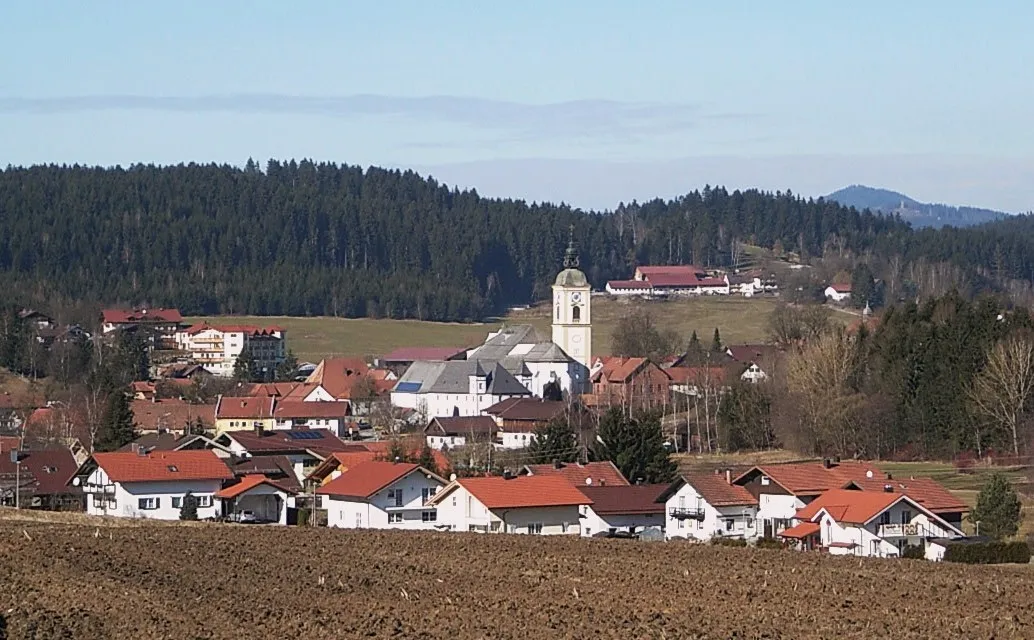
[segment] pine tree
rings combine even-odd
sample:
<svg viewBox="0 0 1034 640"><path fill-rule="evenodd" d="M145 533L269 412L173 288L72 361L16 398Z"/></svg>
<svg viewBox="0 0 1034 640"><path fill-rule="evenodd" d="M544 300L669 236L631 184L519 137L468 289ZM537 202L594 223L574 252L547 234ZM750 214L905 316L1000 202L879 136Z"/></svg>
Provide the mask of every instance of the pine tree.
<svg viewBox="0 0 1034 640"><path fill-rule="evenodd" d="M275 379L278 381L293 381L298 371L298 362L297 358L293 352L289 350L283 362L279 363L276 367L275 372Z"/></svg>
<svg viewBox="0 0 1034 640"><path fill-rule="evenodd" d="M716 326L714 331L713 338L711 346L711 352L718 353L724 351L724 349L719 330Z"/></svg>
<svg viewBox="0 0 1034 640"><path fill-rule="evenodd" d="M988 480L979 493L976 506L969 516L970 521L978 524L979 533L995 540L1001 540L1015 535L1022 519L1021 502L1016 492L1005 477L1001 474L995 473Z"/></svg>
<svg viewBox="0 0 1034 640"><path fill-rule="evenodd" d="M94 444L94 449L101 452L114 451L133 441L136 437L136 427L128 395L121 391L117 390L109 394L106 407L103 414L97 440Z"/></svg>
<svg viewBox="0 0 1034 640"><path fill-rule="evenodd" d="M388 449L384 456L385 460L392 462L397 462L401 463L408 462L410 457L406 451L400 439L395 438L392 439Z"/></svg>
<svg viewBox="0 0 1034 640"><path fill-rule="evenodd" d="M233 378L239 382L251 382L255 381L256 375L256 366L249 349L245 347L238 356L235 362L233 372Z"/></svg>
<svg viewBox="0 0 1034 640"><path fill-rule="evenodd" d="M182 521L194 521L198 520L198 506L196 497L189 491L183 496L179 513L179 519Z"/></svg>
<svg viewBox="0 0 1034 640"><path fill-rule="evenodd" d="M425 442L420 453L420 455L416 463L428 471L437 475L446 470L442 469L438 469L437 463L430 445Z"/></svg>
<svg viewBox="0 0 1034 640"><path fill-rule="evenodd" d="M646 415L639 418L630 418L624 415L620 408L613 408L602 416L598 431L598 445L595 451L597 458L612 461L630 482L660 483L669 482L674 478L677 466L670 458L658 415Z"/></svg>
<svg viewBox="0 0 1034 640"><path fill-rule="evenodd" d="M578 452L577 435L565 415L552 420L535 430L535 436L531 443L526 450L534 464L546 464L554 462L573 462L577 460Z"/></svg>

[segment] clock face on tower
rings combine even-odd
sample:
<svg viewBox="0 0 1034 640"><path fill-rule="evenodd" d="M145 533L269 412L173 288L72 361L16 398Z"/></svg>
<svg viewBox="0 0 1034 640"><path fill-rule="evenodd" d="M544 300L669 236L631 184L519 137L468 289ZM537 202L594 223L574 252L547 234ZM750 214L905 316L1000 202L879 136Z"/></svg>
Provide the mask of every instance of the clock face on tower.
<svg viewBox="0 0 1034 640"><path fill-rule="evenodd" d="M579 292L573 292L571 295L571 300L573 303L577 303L581 301L581 293Z"/></svg>

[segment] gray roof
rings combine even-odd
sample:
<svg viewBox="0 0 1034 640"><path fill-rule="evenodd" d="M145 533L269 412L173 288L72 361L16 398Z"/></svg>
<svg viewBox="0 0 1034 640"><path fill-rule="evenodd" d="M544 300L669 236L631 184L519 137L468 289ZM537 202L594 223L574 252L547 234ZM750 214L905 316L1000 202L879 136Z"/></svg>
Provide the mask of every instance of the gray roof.
<svg viewBox="0 0 1034 640"><path fill-rule="evenodd" d="M515 325L502 328L498 335L494 336L472 352L471 357L484 361L501 361L508 370L515 373L520 372L524 362L571 362L572 358L532 325ZM512 352L523 344L526 349L518 349L518 354Z"/></svg>
<svg viewBox="0 0 1034 640"><path fill-rule="evenodd" d="M476 360L435 362L425 361L414 362L399 380L396 387L401 385L405 388L404 383L415 383L421 385L415 393L442 393L465 394L469 392L469 378L473 375L487 378L486 385L486 393L497 395L530 395L530 391L498 362Z"/></svg>
<svg viewBox="0 0 1034 640"><path fill-rule="evenodd" d="M567 268L559 273L555 281L555 286L582 287L590 286L584 273L578 269L572 268Z"/></svg>

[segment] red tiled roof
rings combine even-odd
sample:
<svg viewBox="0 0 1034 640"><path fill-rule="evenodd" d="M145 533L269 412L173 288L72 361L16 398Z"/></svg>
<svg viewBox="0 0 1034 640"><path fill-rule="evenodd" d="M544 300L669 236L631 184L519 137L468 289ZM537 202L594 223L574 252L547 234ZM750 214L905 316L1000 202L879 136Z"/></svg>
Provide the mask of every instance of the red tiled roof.
<svg viewBox="0 0 1034 640"><path fill-rule="evenodd" d="M146 482L192 480L228 480L233 478L233 474L223 461L210 450L191 450L187 451L153 451L145 455L119 452L94 454L93 458L112 482Z"/></svg>
<svg viewBox="0 0 1034 640"><path fill-rule="evenodd" d="M724 382L725 378L725 369L721 367L668 367L665 371L674 383L701 385L704 384L720 384Z"/></svg>
<svg viewBox="0 0 1034 640"><path fill-rule="evenodd" d="M465 349L458 347L403 347L398 348L383 356L380 360L386 362L397 362L401 363L419 361L417 360L428 361L448 360L452 359L461 354L465 353Z"/></svg>
<svg viewBox="0 0 1034 640"><path fill-rule="evenodd" d="M421 451L426 444L426 439L422 438L401 439L401 445L411 458L415 458L419 456ZM391 448L392 442L389 440L382 440L378 441L368 441L355 446L360 446L376 454L380 457L386 456ZM432 448L431 453L439 472L443 472L451 467L451 462L445 454L438 450Z"/></svg>
<svg viewBox="0 0 1034 640"><path fill-rule="evenodd" d="M397 463L382 461L370 461L361 463L349 469L333 480L316 490L317 494L366 499L408 475L421 469L420 465L409 463Z"/></svg>
<svg viewBox="0 0 1034 640"><path fill-rule="evenodd" d="M225 396L220 398L216 406L215 419L260 419L273 417L273 410L275 401L275 397L231 397Z"/></svg>
<svg viewBox="0 0 1034 640"><path fill-rule="evenodd" d="M701 473L686 473L682 475L683 481L693 487L707 503L715 507L750 505L758 504L757 499L742 486L728 482L725 474L699 472Z"/></svg>
<svg viewBox="0 0 1034 640"><path fill-rule="evenodd" d="M154 322L179 323L184 319L178 309L168 309L160 308L158 309L124 310L117 310L111 309L102 311L103 322L113 324L128 324L144 322Z"/></svg>
<svg viewBox="0 0 1034 640"><path fill-rule="evenodd" d="M0 476L8 476L12 482L20 474L20 486L30 488L35 495L48 495L79 492L78 488L74 489L68 485L78 470L78 465L69 449L58 448L24 451L19 455L20 470L12 460L7 447L3 445L0 457Z"/></svg>
<svg viewBox="0 0 1034 640"><path fill-rule="evenodd" d="M772 345L755 345L748 344L744 345L729 345L726 352L733 360L746 364L753 363L762 363L773 355L778 348Z"/></svg>
<svg viewBox="0 0 1034 640"><path fill-rule="evenodd" d="M779 534L780 537L798 539L802 539L820 532L820 526L818 523L806 522L801 523L788 528Z"/></svg>
<svg viewBox="0 0 1034 640"><path fill-rule="evenodd" d="M287 455L253 455L246 459L235 459L231 464L231 470L236 478L251 475L262 475L272 479L281 488L289 492L298 493L302 492L302 486L295 474L293 465Z"/></svg>
<svg viewBox="0 0 1034 640"><path fill-rule="evenodd" d="M306 382L319 384L332 396L337 399L347 399L354 384L359 380L365 378L369 370L369 366L360 358L328 358L321 361L311 375L307 378Z"/></svg>
<svg viewBox="0 0 1034 640"><path fill-rule="evenodd" d="M644 277L662 275L689 276L704 273L705 270L694 265L665 265L653 266L648 265L644 266L639 266L635 269Z"/></svg>
<svg viewBox="0 0 1034 640"><path fill-rule="evenodd" d="M270 383L254 383L248 391L247 395L255 397L287 397L299 387L302 383L296 382L272 382Z"/></svg>
<svg viewBox="0 0 1034 640"><path fill-rule="evenodd" d="M628 357L608 356L600 359L602 366L593 376L593 382L597 382L601 379L614 383L619 383L626 382L637 372L642 368L648 365L650 361L646 358L638 357Z"/></svg>
<svg viewBox="0 0 1034 640"><path fill-rule="evenodd" d="M488 416L472 416L468 417L433 417L424 430L424 434L436 434L450 436L466 436L470 435L481 436L492 436L500 430L494 419Z"/></svg>
<svg viewBox="0 0 1034 640"><path fill-rule="evenodd" d="M567 405L561 401L548 401L537 398L529 398L523 397L504 400L484 410L484 413L506 420L537 422L547 422L563 414Z"/></svg>
<svg viewBox="0 0 1034 640"><path fill-rule="evenodd" d="M262 474L255 475L245 475L238 483L225 487L214 494L216 498L225 499L234 498L258 486L265 484L278 490L293 494L297 492L284 487Z"/></svg>
<svg viewBox="0 0 1034 640"><path fill-rule="evenodd" d="M15 436L0 436L0 454L5 454L9 451L16 449L20 447L20 438Z"/></svg>
<svg viewBox="0 0 1034 640"><path fill-rule="evenodd" d="M669 485L659 484L653 485L597 486L587 486L577 487L579 491L592 501L592 510L600 515L611 514L664 514L666 505L662 502L657 502L657 498L667 489Z"/></svg>
<svg viewBox="0 0 1034 640"><path fill-rule="evenodd" d="M560 476L573 486L581 487L594 485L613 486L626 486L630 484L613 463L608 461L601 462L577 463L561 463L559 469L553 464L541 464L525 465L524 469L530 476ZM591 485L585 481L591 478Z"/></svg>
<svg viewBox="0 0 1034 640"><path fill-rule="evenodd" d="M803 521L811 521L820 511L825 510L835 521L853 524L865 524L906 496L900 493L836 489L824 493L796 513L796 518Z"/></svg>
<svg viewBox="0 0 1034 640"><path fill-rule="evenodd" d="M460 478L455 482L464 488L488 509L513 508L527 508L592 504L592 500L561 477L537 476L519 476L509 479L497 477Z"/></svg>
<svg viewBox="0 0 1034 640"><path fill-rule="evenodd" d="M210 404L191 404L181 400L167 399L153 401L136 399L131 401L130 406L134 416L134 420L141 431L155 431L160 429L171 430L180 430L184 429L188 421L192 423L199 417L208 429L214 425L216 405Z"/></svg>
<svg viewBox="0 0 1034 640"><path fill-rule="evenodd" d="M289 419L293 418L306 419L318 419L322 418L333 419L343 419L347 413L350 403L346 401L320 402L308 402L297 400L282 400L275 405L274 416L279 419Z"/></svg>
<svg viewBox="0 0 1034 640"><path fill-rule="evenodd" d="M870 472L874 478L881 477L881 471L869 462L847 461L834 463L827 469L822 462L815 462L772 464L752 468L739 476L734 482L740 484L750 476L761 473L768 476L786 491L796 495L816 495L832 489L840 488L853 480L865 480Z"/></svg>
<svg viewBox="0 0 1034 640"><path fill-rule="evenodd" d="M892 491L906 495L916 502L934 513L944 513L965 512L969 511L969 507L943 486L931 478L913 478L906 480L889 479L878 477L852 480L850 484L866 491L884 491L887 484L891 487Z"/></svg>
<svg viewBox="0 0 1034 640"><path fill-rule="evenodd" d="M835 283L830 285L830 289L831 288L838 293L850 293L852 289L852 285L849 283Z"/></svg>

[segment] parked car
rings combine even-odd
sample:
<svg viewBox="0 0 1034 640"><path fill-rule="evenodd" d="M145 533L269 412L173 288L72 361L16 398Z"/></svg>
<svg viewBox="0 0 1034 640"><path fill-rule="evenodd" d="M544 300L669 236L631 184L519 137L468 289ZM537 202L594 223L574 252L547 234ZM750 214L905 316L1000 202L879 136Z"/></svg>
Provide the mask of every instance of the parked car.
<svg viewBox="0 0 1034 640"><path fill-rule="evenodd" d="M238 512L232 516L232 521L244 524L257 523L258 520L253 511L247 510Z"/></svg>
<svg viewBox="0 0 1034 640"><path fill-rule="evenodd" d="M640 535L626 531L602 531L592 535L595 538L607 538L630 539L638 539Z"/></svg>

